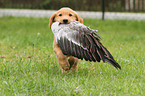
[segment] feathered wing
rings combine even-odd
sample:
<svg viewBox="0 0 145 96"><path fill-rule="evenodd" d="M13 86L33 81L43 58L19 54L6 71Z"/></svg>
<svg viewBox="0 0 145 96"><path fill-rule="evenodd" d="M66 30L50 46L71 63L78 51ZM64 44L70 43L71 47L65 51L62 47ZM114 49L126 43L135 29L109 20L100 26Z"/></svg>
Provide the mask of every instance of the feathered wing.
<svg viewBox="0 0 145 96"><path fill-rule="evenodd" d="M100 62L101 59L104 62L106 62L112 65L116 68L117 68L121 69L120 65L115 61L113 57L110 53L102 44L99 39L99 37L96 33L96 31L91 29L87 27L82 27L84 28L78 27L80 28L74 29L70 28L72 29L67 30L68 32L64 35L61 35L58 39L57 37L57 41L63 53L63 54L68 55L70 55L76 57L80 59L85 59L86 61L90 60L88 61L95 61L93 62L97 61ZM66 31L66 30L65 30L64 30L61 32Z"/></svg>

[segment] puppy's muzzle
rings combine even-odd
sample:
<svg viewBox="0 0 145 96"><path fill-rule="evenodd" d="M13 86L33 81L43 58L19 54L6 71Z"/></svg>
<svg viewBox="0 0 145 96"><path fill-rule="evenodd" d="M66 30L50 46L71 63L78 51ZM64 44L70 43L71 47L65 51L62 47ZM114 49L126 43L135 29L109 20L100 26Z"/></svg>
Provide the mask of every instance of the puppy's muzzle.
<svg viewBox="0 0 145 96"><path fill-rule="evenodd" d="M63 19L63 23L66 23L64 24L68 23L68 19Z"/></svg>

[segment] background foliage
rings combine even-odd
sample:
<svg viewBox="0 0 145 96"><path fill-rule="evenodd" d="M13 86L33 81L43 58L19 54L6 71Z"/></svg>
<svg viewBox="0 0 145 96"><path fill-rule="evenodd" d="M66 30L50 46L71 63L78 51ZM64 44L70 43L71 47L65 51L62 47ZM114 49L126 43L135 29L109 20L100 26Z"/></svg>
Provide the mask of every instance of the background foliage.
<svg viewBox="0 0 145 96"><path fill-rule="evenodd" d="M93 11L101 11L102 9L102 1L104 0L0 0L0 7L3 8L19 8L36 9L54 9L52 10L56 9L57 10L61 8L62 7L66 6L71 8L75 10ZM105 10L108 11L129 11L140 12L144 12L145 10L145 0L105 0Z"/></svg>

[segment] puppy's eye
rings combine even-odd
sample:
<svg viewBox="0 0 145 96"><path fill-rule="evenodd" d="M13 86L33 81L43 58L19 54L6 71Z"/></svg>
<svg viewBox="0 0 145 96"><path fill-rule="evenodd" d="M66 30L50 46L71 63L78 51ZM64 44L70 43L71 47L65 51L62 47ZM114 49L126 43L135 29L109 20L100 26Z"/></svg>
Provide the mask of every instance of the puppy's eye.
<svg viewBox="0 0 145 96"><path fill-rule="evenodd" d="M59 14L59 16L62 16L62 14Z"/></svg>
<svg viewBox="0 0 145 96"><path fill-rule="evenodd" d="M72 14L69 14L69 16L72 16Z"/></svg>

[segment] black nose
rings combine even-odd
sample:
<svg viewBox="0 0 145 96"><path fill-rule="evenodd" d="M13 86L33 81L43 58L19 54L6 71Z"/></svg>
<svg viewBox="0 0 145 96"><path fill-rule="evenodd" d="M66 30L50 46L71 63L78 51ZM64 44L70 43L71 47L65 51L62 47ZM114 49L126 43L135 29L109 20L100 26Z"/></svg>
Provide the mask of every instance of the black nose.
<svg viewBox="0 0 145 96"><path fill-rule="evenodd" d="M63 19L64 24L65 23L68 23L68 19Z"/></svg>

